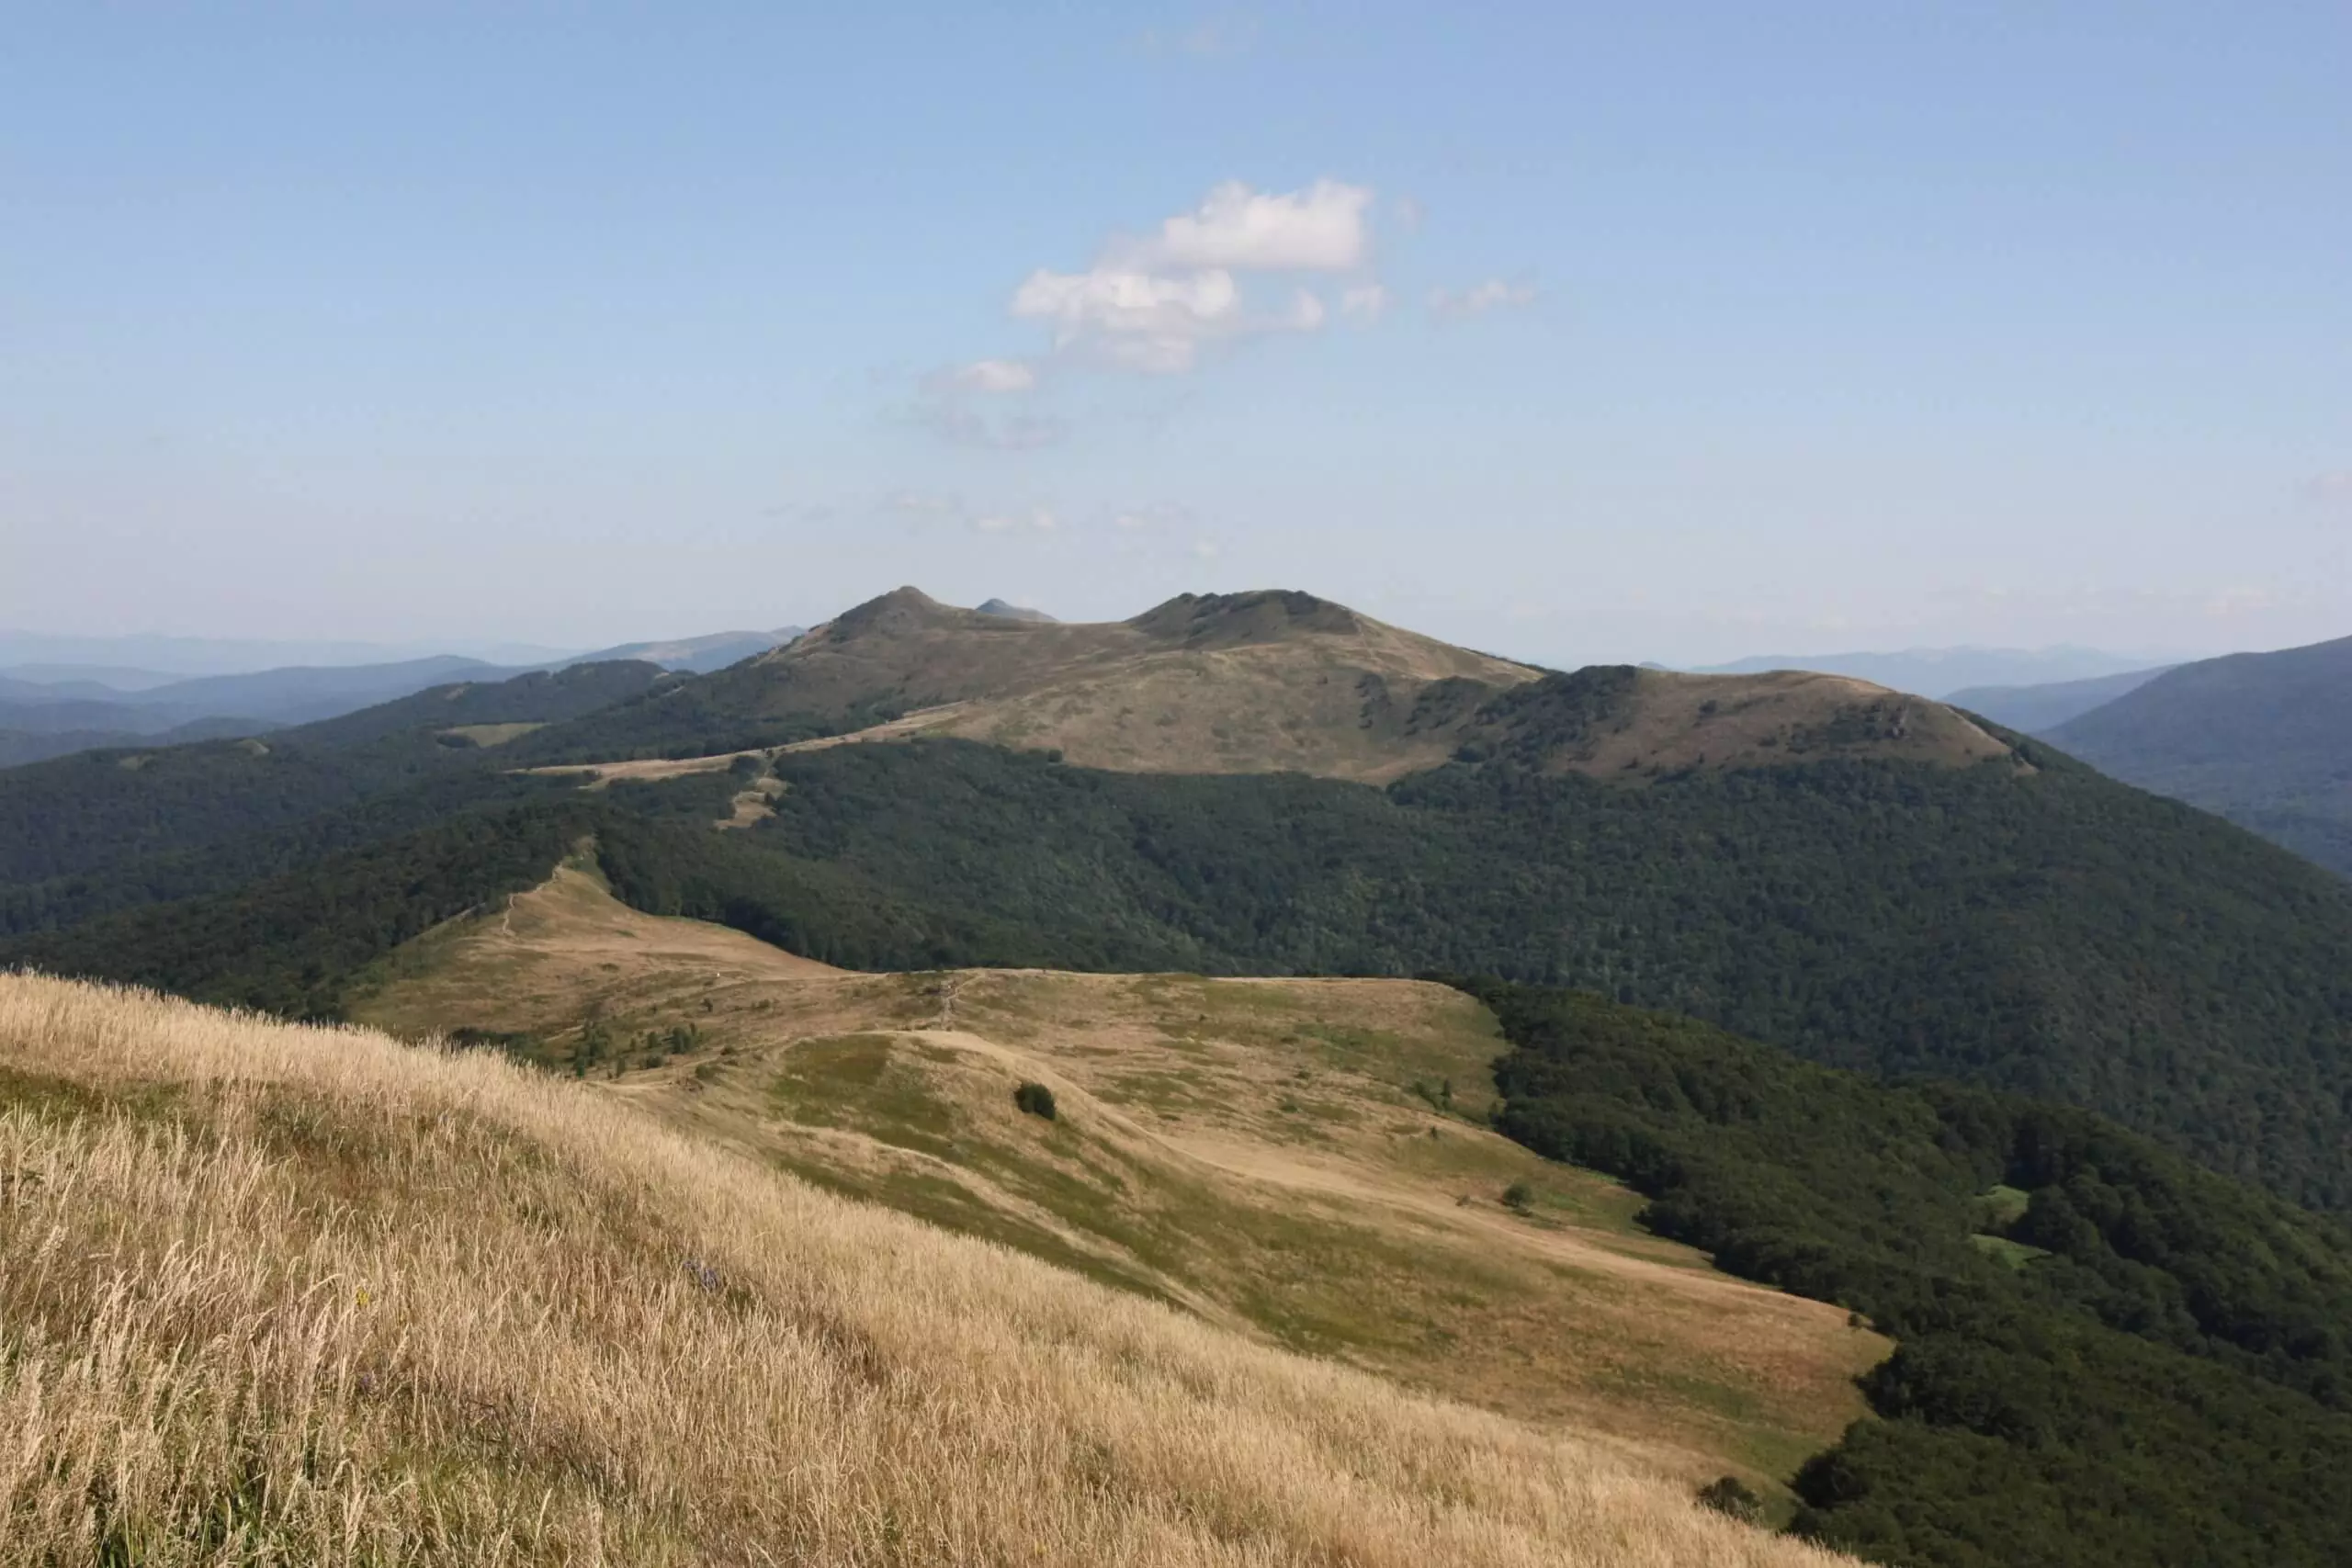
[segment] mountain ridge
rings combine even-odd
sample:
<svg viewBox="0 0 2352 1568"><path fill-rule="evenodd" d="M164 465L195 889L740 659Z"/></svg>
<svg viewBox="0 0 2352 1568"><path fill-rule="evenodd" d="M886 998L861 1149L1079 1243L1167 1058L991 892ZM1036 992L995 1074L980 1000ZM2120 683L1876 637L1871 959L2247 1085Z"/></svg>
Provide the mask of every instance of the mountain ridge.
<svg viewBox="0 0 2352 1568"><path fill-rule="evenodd" d="M1442 763L1459 750L1528 746L1549 733L1556 765L1635 781L1686 768L1770 764L1794 756L1891 754L1962 765L2007 756L2008 745L1950 708L1843 677L1796 673L1737 678L1637 671L1623 679L1566 675L1446 644L1305 592L1275 589L1177 596L1122 622L1025 622L944 604L910 585L856 605L794 642L646 706L633 729L626 714L605 715L578 734L547 735L535 756L583 763L695 755L679 718L688 713L714 767L741 750L858 731L879 740L938 735L1060 753L1074 763L1130 772L1236 773L1294 772L1379 784ZM1573 735L1556 731L1565 702L1580 712ZM1560 700L1525 699L1535 689Z"/></svg>
<svg viewBox="0 0 2352 1568"><path fill-rule="evenodd" d="M2048 739L2124 782L2215 812L2341 874L2352 875L2352 637L2288 649L2238 654L2177 666L2132 691L2052 728Z"/></svg>

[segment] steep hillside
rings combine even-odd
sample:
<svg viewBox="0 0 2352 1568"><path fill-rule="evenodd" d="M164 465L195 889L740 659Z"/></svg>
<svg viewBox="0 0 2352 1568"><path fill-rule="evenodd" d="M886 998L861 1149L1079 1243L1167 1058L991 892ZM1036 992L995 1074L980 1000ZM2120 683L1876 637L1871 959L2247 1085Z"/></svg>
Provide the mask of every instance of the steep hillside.
<svg viewBox="0 0 2352 1568"><path fill-rule="evenodd" d="M2165 667L2037 685L1980 686L1951 693L1945 700L1953 707L1982 716L2003 727L2030 734L2042 734L2142 686L2165 672Z"/></svg>
<svg viewBox="0 0 2352 1568"><path fill-rule="evenodd" d="M1009 1245L1260 1337L1328 1355L1510 1415L1607 1434L1695 1483L1735 1471L1769 1494L1862 1412L1849 1380L1884 1356L1884 1344L1830 1309L1728 1282L1690 1252L1634 1233L1624 1190L1540 1161L1483 1126L1499 1040L1481 1008L1455 991L1406 981L1244 980L989 970L858 976L808 964L719 927L646 916L615 902L588 872L568 867L548 884L401 950L353 1012L412 1036L458 1030L604 1085L682 1127L760 1154L813 1180ZM1024 1080L1047 1084L1057 1104L1051 1124L1017 1114L1012 1095ZM1501 1203L1516 1183L1527 1189L1524 1213Z"/></svg>
<svg viewBox="0 0 2352 1568"><path fill-rule="evenodd" d="M2352 875L2352 637L2271 653L2241 654L2184 665L2050 731L2052 742L2123 781L2211 810L2340 873Z"/></svg>
<svg viewBox="0 0 2352 1568"><path fill-rule="evenodd" d="M0 1429L41 1437L0 1474L0 1559L24 1562L1091 1564L1799 1564L1830 1558L1713 1516L1605 1447L1398 1393L1363 1375L1292 1357L1013 1254L821 1193L736 1154L665 1129L621 1100L495 1060L412 1050L369 1032L304 1030L28 976L0 976L0 1254L38 1262L0 1272Z"/></svg>

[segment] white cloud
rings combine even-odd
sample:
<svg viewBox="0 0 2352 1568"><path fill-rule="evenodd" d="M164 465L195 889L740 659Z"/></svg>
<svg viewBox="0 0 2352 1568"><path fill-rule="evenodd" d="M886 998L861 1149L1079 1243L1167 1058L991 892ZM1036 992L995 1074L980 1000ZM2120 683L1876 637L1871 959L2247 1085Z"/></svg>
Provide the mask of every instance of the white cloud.
<svg viewBox="0 0 2352 1568"><path fill-rule="evenodd" d="M1151 271L1215 269L1342 272L1356 271L1368 261L1370 238L1367 212L1374 193L1368 188L1323 178L1303 191L1283 194L1258 192L1238 180L1216 186L1193 212L1166 219L1156 237L1114 244L1107 259L1120 265Z"/></svg>
<svg viewBox="0 0 2352 1568"><path fill-rule="evenodd" d="M1340 294L1340 308L1342 316L1369 321L1377 320L1385 313L1391 303L1389 289L1380 284L1372 283L1345 288Z"/></svg>
<svg viewBox="0 0 2352 1568"><path fill-rule="evenodd" d="M1038 379L1035 367L1022 360L983 359L943 372L937 379L944 385L964 390L991 394L1024 392L1035 389Z"/></svg>
<svg viewBox="0 0 2352 1568"><path fill-rule="evenodd" d="M950 445L998 451L1032 451L1057 445L1069 437L1071 428L1069 421L1051 414L1013 414L996 418L975 409L959 397L932 398L917 404L911 413L914 420Z"/></svg>
<svg viewBox="0 0 2352 1568"><path fill-rule="evenodd" d="M1064 274L1039 269L1017 289L1011 308L1016 317L1052 322L1056 350L1091 349L1110 364L1148 373L1169 374L1193 368L1202 343L1242 334L1248 321L1238 287L1229 271L1216 268L1182 276L1162 276L1130 269L1102 267L1086 273Z"/></svg>
<svg viewBox="0 0 2352 1568"><path fill-rule="evenodd" d="M1009 308L1015 318L1049 324L1055 355L1143 374L1173 375L1194 369L1207 347L1270 334L1314 332L1324 324L1330 310L1322 295L1299 288L1283 309L1254 302L1244 280L1250 275L1307 272L1355 275L1344 293L1363 320L1378 313L1365 303L1386 298L1364 270L1370 263L1370 189L1327 179L1298 192L1265 194L1238 182L1216 186L1194 211L1168 219L1148 237L1114 239L1087 271L1035 270L1015 290Z"/></svg>
<svg viewBox="0 0 2352 1568"><path fill-rule="evenodd" d="M1532 285L1491 278L1462 290L1434 288L1428 299L1430 311L1442 320L1465 320L1498 310L1521 308L1532 303L1538 295Z"/></svg>

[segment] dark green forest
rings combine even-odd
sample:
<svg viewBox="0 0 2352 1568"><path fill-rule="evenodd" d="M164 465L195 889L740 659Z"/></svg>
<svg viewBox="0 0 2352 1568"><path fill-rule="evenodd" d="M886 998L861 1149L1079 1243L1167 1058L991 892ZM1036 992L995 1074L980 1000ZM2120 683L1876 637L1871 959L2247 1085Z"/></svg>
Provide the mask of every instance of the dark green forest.
<svg viewBox="0 0 2352 1568"><path fill-rule="evenodd" d="M2352 1243L2337 1224L2213 1175L2094 1114L1952 1085L1891 1086L1812 1065L1688 1019L1630 1009L1588 994L1491 982L1461 983L1495 1010L1513 1050L1498 1064L1498 1128L1540 1153L1619 1176L1649 1199L1644 1224L1711 1252L1727 1270L1854 1310L1899 1341L1896 1353L1862 1381L1879 1421L1862 1422L1797 1476L1799 1531L1877 1561L1981 1568L2020 1564L2335 1564L2352 1533L2352 1494L2332 1480L2352 1458Z"/></svg>
<svg viewBox="0 0 2352 1568"><path fill-rule="evenodd" d="M508 775L483 754L393 737L338 750L187 748L129 771L100 754L16 772L48 781L33 806L13 774L0 774L5 956L152 978L148 936L74 931L74 921L170 895L209 897L212 920L241 898L278 902L289 878L324 897L352 875L390 875L400 832L541 796L575 803L617 892L645 909L718 919L800 953L853 967L1028 964L1101 969L1401 975L1434 968L1588 987L1622 1001L1684 1012L1821 1061L1889 1076L1938 1075L2098 1110L2210 1165L2315 1207L2352 1207L2352 887L2214 818L2122 787L2043 750L2033 773L1843 760L1617 785L1495 759L1453 764L1382 789L1290 775L1176 776L1108 773L960 741L851 747L779 757L776 816L747 833L710 833L741 781L722 773L583 795L566 780ZM283 961L268 944L220 954L224 981L258 983Z"/></svg>
<svg viewBox="0 0 2352 1568"><path fill-rule="evenodd" d="M808 954L857 968L998 964L1235 973L1409 974L1434 967L1570 986L1700 1017L1815 1059L1885 1075L1938 1074L2098 1110L2222 1169L2319 1207L2352 1204L2352 888L2214 818L2121 787L2048 752L2032 776L1865 761L1690 775L1634 788L1495 762L1453 765L1378 789L1292 776L1180 777L1102 773L960 742L839 749L781 758L775 818L724 839L632 818L603 840L614 886L641 907L721 920ZM716 817L728 782L682 780Z"/></svg>

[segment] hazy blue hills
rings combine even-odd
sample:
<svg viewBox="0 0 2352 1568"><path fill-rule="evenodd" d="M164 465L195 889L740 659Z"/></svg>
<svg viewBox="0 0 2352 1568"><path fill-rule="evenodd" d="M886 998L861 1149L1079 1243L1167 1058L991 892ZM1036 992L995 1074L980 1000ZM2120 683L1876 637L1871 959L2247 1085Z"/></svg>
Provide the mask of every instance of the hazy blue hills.
<svg viewBox="0 0 2352 1568"><path fill-rule="evenodd" d="M2023 685L1971 687L1951 693L1944 700L1954 705L2026 733L2041 735L2148 682L2172 667L2168 666L2077 680Z"/></svg>
<svg viewBox="0 0 2352 1568"><path fill-rule="evenodd" d="M334 718L451 683L495 684L537 671L625 662L695 673L717 671L792 641L803 629L789 626L769 631L733 631L671 640L631 643L595 652L515 667L453 654L359 664L306 664L183 677L125 666L30 663L0 674L0 767L19 765L85 750L250 736ZM184 657L223 657L241 649L277 646L200 643ZM143 639L131 645L153 652L195 639Z"/></svg>
<svg viewBox="0 0 2352 1568"><path fill-rule="evenodd" d="M1040 610L1013 604L1001 598L991 597L976 607L978 613L1007 618L1039 623L1054 623L1057 618Z"/></svg>
<svg viewBox="0 0 2352 1568"><path fill-rule="evenodd" d="M627 643L576 657L570 663L586 663L636 660L650 662L669 670L702 673L714 671L789 643L808 629L800 626L786 626L768 631L729 631L673 640Z"/></svg>
<svg viewBox="0 0 2352 1568"><path fill-rule="evenodd" d="M2180 666L2049 731L2051 741L2120 780L2215 812L2339 873L2352 875L2352 637L2275 652L2237 654Z"/></svg>
<svg viewBox="0 0 2352 1568"><path fill-rule="evenodd" d="M1797 670L1849 676L1901 691L1943 700L1956 700L1952 694L1972 688L2029 686L2115 675L2164 664L2166 660L2134 657L2075 645L2025 649L1962 646L1875 652L1755 656L1700 670L1701 673L1758 673L1781 670Z"/></svg>
<svg viewBox="0 0 2352 1568"><path fill-rule="evenodd" d="M133 746L175 746L206 740L266 734L277 728L263 721L226 717L200 718L151 732L86 728L17 727L18 712L0 704L0 770L88 750ZM51 716L37 715L45 724Z"/></svg>

